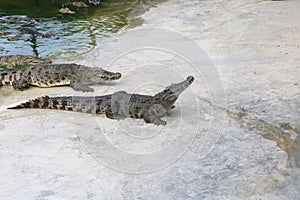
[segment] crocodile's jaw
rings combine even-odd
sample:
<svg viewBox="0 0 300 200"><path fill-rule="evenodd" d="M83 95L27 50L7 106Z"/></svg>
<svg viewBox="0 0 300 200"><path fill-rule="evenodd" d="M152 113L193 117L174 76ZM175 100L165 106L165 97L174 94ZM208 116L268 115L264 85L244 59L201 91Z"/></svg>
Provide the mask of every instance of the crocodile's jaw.
<svg viewBox="0 0 300 200"><path fill-rule="evenodd" d="M171 86L166 87L166 89L159 93L154 96L155 101L163 106L167 111L171 109L173 105L181 93L194 81L194 77L190 76L186 78L188 79L181 82L174 84L169 85Z"/></svg>
<svg viewBox="0 0 300 200"><path fill-rule="evenodd" d="M194 81L194 77L191 76L187 77L187 79L179 83L173 84L172 84L165 89L170 90L170 94L169 95L170 97L175 95L178 98L179 95ZM168 95L166 96L167 100L169 98Z"/></svg>
<svg viewBox="0 0 300 200"><path fill-rule="evenodd" d="M93 84L97 84L106 81L112 80L116 80L121 78L121 73L117 72L116 73L107 71L101 68L87 68L89 69L84 69L82 73L82 81L83 83L88 85Z"/></svg>
<svg viewBox="0 0 300 200"><path fill-rule="evenodd" d="M95 84L105 81L116 80L120 78L121 78L121 73L104 72L106 73L102 74L96 74L90 75L84 78L87 80L83 81L87 84Z"/></svg>

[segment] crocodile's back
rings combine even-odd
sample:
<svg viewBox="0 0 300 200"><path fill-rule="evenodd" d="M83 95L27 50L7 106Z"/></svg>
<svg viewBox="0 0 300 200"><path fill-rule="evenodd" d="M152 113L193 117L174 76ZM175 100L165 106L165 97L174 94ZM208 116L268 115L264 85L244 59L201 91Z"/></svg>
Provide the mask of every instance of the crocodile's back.
<svg viewBox="0 0 300 200"><path fill-rule="evenodd" d="M73 72L74 64L49 64L51 65L46 65L33 67L29 69L27 69L25 73L29 73L31 77L30 84L33 85L41 87L48 87L65 85L69 85L70 83L70 78L73 74Z"/></svg>
<svg viewBox="0 0 300 200"><path fill-rule="evenodd" d="M36 66L23 70L13 71L9 71L1 72L0 75L0 85L13 85L13 81L25 80L28 84L37 86L42 87L50 87L55 86L66 85L70 84L70 78L73 73L73 69L74 65L72 64L49 64L51 65Z"/></svg>
<svg viewBox="0 0 300 200"><path fill-rule="evenodd" d="M34 65L49 64L51 63L51 60L46 58L40 58L36 56L30 55L9 55L5 56L0 56L0 66L4 66L10 68L11 68L15 66Z"/></svg>

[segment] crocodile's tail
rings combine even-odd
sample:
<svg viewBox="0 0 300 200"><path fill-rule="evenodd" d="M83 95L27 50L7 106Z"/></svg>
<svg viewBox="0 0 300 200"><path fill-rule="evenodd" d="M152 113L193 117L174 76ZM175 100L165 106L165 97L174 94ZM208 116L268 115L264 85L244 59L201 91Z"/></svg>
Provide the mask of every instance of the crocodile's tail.
<svg viewBox="0 0 300 200"><path fill-rule="evenodd" d="M71 104L70 97L62 97L58 98L46 96L42 96L44 97L39 97L35 99L27 101L27 102L19 104L19 105L13 107L7 108L10 109L15 109L32 108L45 109L49 109L66 110L73 111L73 108Z"/></svg>
<svg viewBox="0 0 300 200"><path fill-rule="evenodd" d="M19 109L28 108L47 109L51 109L62 110L80 112L86 113L103 114L105 111L105 107L101 105L103 101L106 101L111 98L110 94L105 96L93 97L68 96L58 97L52 97L46 96L35 98L37 99L30 100L26 102L13 107L9 107L8 109Z"/></svg>

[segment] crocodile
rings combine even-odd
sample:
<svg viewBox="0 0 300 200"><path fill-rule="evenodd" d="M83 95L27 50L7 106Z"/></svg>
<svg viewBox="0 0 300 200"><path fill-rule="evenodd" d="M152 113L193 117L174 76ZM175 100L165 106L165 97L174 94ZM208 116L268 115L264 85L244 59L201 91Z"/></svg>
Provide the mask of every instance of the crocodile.
<svg viewBox="0 0 300 200"><path fill-rule="evenodd" d="M75 11L70 10L68 7L63 8L59 9L59 12L63 14L75 14Z"/></svg>
<svg viewBox="0 0 300 200"><path fill-rule="evenodd" d="M120 79L122 73L116 72L117 73L110 72L98 67L89 67L82 65L72 64L51 64L47 65L35 66L27 69L15 71L1 72L0 75L0 85L11 85L17 90L23 90L27 89L31 85L41 87L50 87L57 86L70 85L74 90L78 91L89 92L95 91L87 85L90 85L99 83L103 81Z"/></svg>
<svg viewBox="0 0 300 200"><path fill-rule="evenodd" d="M24 42L30 41L30 38L25 38L13 36L9 37L6 39L9 41L26 41Z"/></svg>
<svg viewBox="0 0 300 200"><path fill-rule="evenodd" d="M156 125L166 125L167 122L160 118L167 113L170 109L174 108L174 103L182 92L194 81L194 77L188 76L184 81L174 84L172 84L153 96L137 94L129 94L124 91L119 91L109 95L99 96L89 96L85 97L79 96L71 96L53 97L45 96L34 99L7 109L35 108L42 109L54 109L87 113L100 114L104 114L107 118L119 120L126 118L131 118L142 119L147 123L152 123Z"/></svg>
<svg viewBox="0 0 300 200"><path fill-rule="evenodd" d="M51 59L47 58L40 58L36 56L32 55L9 55L5 56L0 56L0 66L3 66L8 68L12 68L16 66L26 66L30 65L30 66L34 65L49 64L52 62Z"/></svg>
<svg viewBox="0 0 300 200"><path fill-rule="evenodd" d="M48 38L52 36L52 34L48 33L41 33L35 29L34 28L24 27L19 27L15 29L19 31L19 34L18 35L28 34L34 36L40 36L44 38Z"/></svg>
<svg viewBox="0 0 300 200"><path fill-rule="evenodd" d="M37 22L35 20L28 17L24 17L12 16L7 16L0 19L6 22L13 22L13 23L17 22L21 22L32 25L32 24L36 24Z"/></svg>
<svg viewBox="0 0 300 200"><path fill-rule="evenodd" d="M100 5L101 1L102 0L89 0L89 4L92 4L96 6Z"/></svg>
<svg viewBox="0 0 300 200"><path fill-rule="evenodd" d="M90 7L83 2L81 1L77 1L75 2L71 2L71 5L77 7L81 8L86 7Z"/></svg>
<svg viewBox="0 0 300 200"><path fill-rule="evenodd" d="M4 36L12 34L10 33L12 32L5 31L0 31L0 36Z"/></svg>

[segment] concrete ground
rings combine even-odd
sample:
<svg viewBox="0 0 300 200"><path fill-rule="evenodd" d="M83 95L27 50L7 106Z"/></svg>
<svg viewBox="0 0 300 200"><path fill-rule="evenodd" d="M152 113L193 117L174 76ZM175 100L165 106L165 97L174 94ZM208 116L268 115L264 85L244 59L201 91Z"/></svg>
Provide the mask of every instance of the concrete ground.
<svg viewBox="0 0 300 200"><path fill-rule="evenodd" d="M91 66L103 66L107 69L122 72L122 79L113 83L96 86L94 94L83 94L66 87L44 89L34 88L23 92L15 91L9 87L0 87L0 176L2 180L0 184L0 199L299 199L300 135L299 69L300 37L299 2L295 0L286 1L230 0L203 1L189 0L172 0L160 4L143 15L144 23L139 27L134 28L107 42L76 62ZM146 124L141 120L128 119L120 121L111 120L104 117L86 114L51 110L5 110L10 106L39 96L94 95L108 94L118 90L125 90L132 93L154 94L170 84L181 81L188 75L195 76L195 82L179 98L174 109L165 117L167 125L163 127Z"/></svg>

